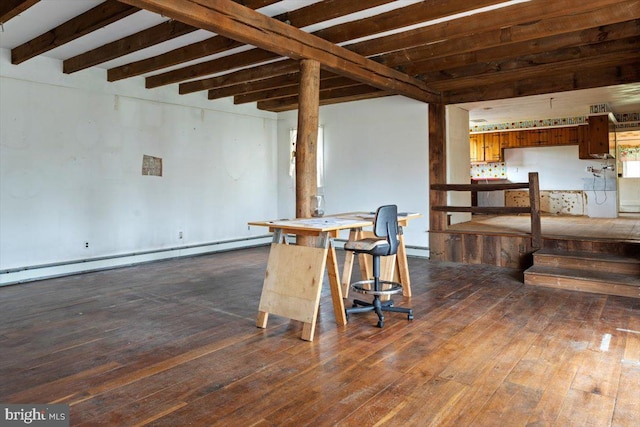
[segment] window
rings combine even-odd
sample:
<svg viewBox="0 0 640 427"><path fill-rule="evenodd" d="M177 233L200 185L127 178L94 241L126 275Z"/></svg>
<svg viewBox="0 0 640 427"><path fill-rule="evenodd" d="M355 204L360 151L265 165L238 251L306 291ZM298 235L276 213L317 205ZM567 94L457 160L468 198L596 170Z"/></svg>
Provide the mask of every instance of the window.
<svg viewBox="0 0 640 427"><path fill-rule="evenodd" d="M619 144L617 148L617 157L622 166L622 177L627 178L631 178L640 177L640 144L634 144L631 142L627 142L623 144Z"/></svg>
<svg viewBox="0 0 640 427"><path fill-rule="evenodd" d="M324 188L324 145L323 128L321 125L318 129L317 152L317 185L319 189ZM289 176L295 177L295 158L297 134L297 129L290 129L290 159Z"/></svg>
<svg viewBox="0 0 640 427"><path fill-rule="evenodd" d="M622 161L623 167L623 177L627 178L640 177L640 160L632 160L628 161Z"/></svg>

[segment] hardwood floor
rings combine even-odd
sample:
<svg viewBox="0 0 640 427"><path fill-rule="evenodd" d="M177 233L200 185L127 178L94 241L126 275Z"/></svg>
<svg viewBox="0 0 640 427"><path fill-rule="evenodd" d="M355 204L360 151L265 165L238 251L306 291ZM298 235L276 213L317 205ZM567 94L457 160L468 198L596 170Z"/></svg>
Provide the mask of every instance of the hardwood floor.
<svg viewBox="0 0 640 427"><path fill-rule="evenodd" d="M314 342L300 341L301 323L271 316L266 331L254 326L268 252L265 247L157 263L0 288L0 403L69 403L72 425L140 425L301 426L305 425L388 426L638 426L640 422L640 300L636 299L524 286L521 271L484 265L440 263L410 257L413 298L393 297L397 305L411 303L416 319L409 323L404 315L387 313L384 329L375 328L376 318L372 313L351 316L348 326L336 327L326 278Z"/></svg>

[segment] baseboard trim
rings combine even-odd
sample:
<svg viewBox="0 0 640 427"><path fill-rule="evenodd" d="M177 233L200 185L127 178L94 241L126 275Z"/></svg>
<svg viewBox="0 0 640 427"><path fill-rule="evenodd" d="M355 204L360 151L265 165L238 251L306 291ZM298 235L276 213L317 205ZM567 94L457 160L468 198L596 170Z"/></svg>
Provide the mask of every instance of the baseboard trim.
<svg viewBox="0 0 640 427"><path fill-rule="evenodd" d="M129 266L169 259L193 256L259 246L264 246L270 244L272 240L271 234L246 238L229 240L148 251L99 257L55 263L7 269L0 271L0 286L11 285L52 278Z"/></svg>

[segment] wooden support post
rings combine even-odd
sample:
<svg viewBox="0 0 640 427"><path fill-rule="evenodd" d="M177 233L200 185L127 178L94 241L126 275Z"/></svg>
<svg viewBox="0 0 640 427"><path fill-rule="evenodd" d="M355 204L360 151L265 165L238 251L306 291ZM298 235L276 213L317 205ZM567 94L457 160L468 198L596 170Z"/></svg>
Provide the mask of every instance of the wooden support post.
<svg viewBox="0 0 640 427"><path fill-rule="evenodd" d="M537 249L542 247L540 208L540 202L539 179L537 172L529 172L529 186L531 226L531 231L532 247Z"/></svg>
<svg viewBox="0 0 640 427"><path fill-rule="evenodd" d="M320 63L315 60L302 59L300 63L300 75L299 104L296 147L296 217L301 218L310 217L312 213L311 196L315 196L317 192L317 143L319 116L319 97ZM313 246L313 238L305 236L297 236L297 245Z"/></svg>
<svg viewBox="0 0 640 427"><path fill-rule="evenodd" d="M428 105L429 147L429 178L430 184L446 184L446 134L445 129L446 125L445 110L445 106L442 99L437 103L431 103ZM430 227L430 231L445 231L447 222L446 212L433 211L431 208L429 217ZM446 193L444 192L431 189L429 199L430 206L439 206L446 205ZM430 233L430 250L433 254L443 252L444 248L439 246L439 240L435 239L434 235Z"/></svg>

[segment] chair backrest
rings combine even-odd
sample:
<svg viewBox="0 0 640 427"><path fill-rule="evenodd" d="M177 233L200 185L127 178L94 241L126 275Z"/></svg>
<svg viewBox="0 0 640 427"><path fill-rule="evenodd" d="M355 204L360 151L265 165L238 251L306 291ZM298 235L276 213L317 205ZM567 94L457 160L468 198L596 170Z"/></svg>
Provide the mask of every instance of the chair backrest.
<svg viewBox="0 0 640 427"><path fill-rule="evenodd" d="M397 253L398 243L398 232L397 209L397 205L386 205L378 208L376 213L374 227L374 234L378 237L386 237L390 247L390 249L387 255L392 255Z"/></svg>

